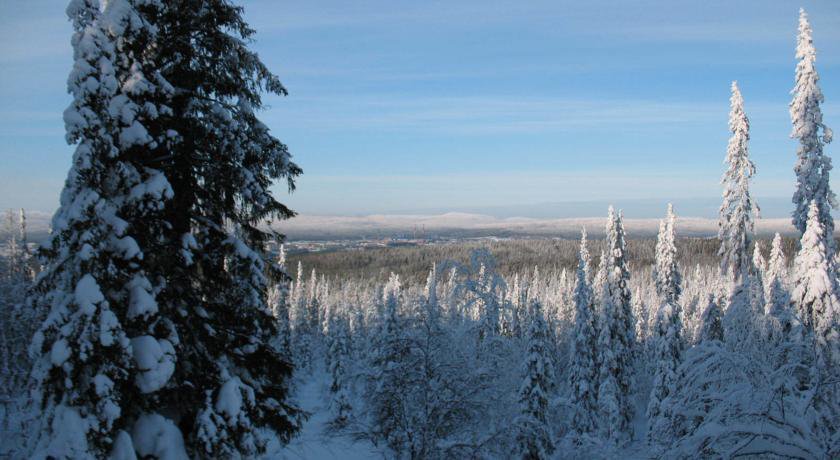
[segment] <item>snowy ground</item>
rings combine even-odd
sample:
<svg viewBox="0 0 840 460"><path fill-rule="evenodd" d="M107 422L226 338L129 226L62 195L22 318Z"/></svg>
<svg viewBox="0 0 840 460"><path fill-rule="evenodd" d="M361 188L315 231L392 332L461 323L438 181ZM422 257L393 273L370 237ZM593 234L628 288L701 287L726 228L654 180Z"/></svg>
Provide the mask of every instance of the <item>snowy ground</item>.
<svg viewBox="0 0 840 460"><path fill-rule="evenodd" d="M325 432L329 414L327 393L328 376L323 367L319 366L310 375L302 376L300 385L297 392L296 399L301 408L311 414L309 418L303 425L300 434L285 448L284 453L288 459L326 460L333 459L347 460L387 458L387 454L367 441L356 441L347 437Z"/></svg>
<svg viewBox="0 0 840 460"><path fill-rule="evenodd" d="M298 376L298 386L295 397L300 407L311 415L304 423L300 432L282 452L286 459L327 460L344 460L385 459L389 458L389 452L366 441L358 441L346 436L342 436L327 432L326 425L329 419L328 394L329 377L323 365L319 365L316 369ZM646 432L645 411L645 401L636 400L636 416L634 421L635 439L631 444L620 450L607 449L588 453L592 458L607 459L619 458L625 460L639 460L657 458L654 454L650 453L644 440ZM554 457L559 459L566 458L562 451L557 450ZM582 458L580 452L572 454L572 458Z"/></svg>

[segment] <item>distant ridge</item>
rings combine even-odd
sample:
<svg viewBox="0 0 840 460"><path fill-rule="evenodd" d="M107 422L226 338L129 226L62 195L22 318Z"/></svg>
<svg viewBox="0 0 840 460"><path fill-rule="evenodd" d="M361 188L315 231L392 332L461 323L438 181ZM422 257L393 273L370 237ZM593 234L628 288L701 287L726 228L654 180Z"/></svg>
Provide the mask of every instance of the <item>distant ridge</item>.
<svg viewBox="0 0 840 460"><path fill-rule="evenodd" d="M274 223L270 226L293 240L312 239L340 239L385 238L397 235L405 237L548 237L577 238L583 226L591 236L597 238L602 237L606 219L602 217L545 219L517 217L500 218L487 215L453 212L435 215L406 214L400 215L338 216L312 215L300 215L290 220ZM691 217L677 218L677 232L680 237L715 237L717 233L717 220ZM659 224L659 218L634 219L625 217L625 228L630 238L643 238L655 236ZM776 232L793 235L795 231L789 218L757 219L756 232L762 236L769 236Z"/></svg>

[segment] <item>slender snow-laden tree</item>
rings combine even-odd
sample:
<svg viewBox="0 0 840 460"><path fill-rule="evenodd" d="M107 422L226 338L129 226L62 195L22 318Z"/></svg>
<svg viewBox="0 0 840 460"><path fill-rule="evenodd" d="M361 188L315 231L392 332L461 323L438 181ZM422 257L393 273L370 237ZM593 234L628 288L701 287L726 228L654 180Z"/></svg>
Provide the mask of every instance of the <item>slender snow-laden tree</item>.
<svg viewBox="0 0 840 460"><path fill-rule="evenodd" d="M790 104L790 114L793 127L791 137L797 139L799 143L795 168L797 187L792 200L795 207L793 214L793 225L802 233L806 232L809 210L812 201L816 203L821 224L828 244L829 254L833 256L834 240L833 242L834 225L830 210L837 207L836 196L830 187L829 176L832 166L831 159L823 151L825 144L831 142L833 135L832 130L823 123L823 116L820 105L824 102L824 97L818 84L819 78L815 65L816 59L816 51L813 44L812 31L806 12L800 9L796 54L798 60L796 68L795 85L791 92L793 98Z"/></svg>
<svg viewBox="0 0 840 460"><path fill-rule="evenodd" d="M787 261L782 246L782 238L780 234L776 233L772 242L769 260L767 267L766 277L768 280L779 279L783 285L787 285L788 279ZM768 282L768 289L770 283Z"/></svg>
<svg viewBox="0 0 840 460"><path fill-rule="evenodd" d="M669 432L661 429L659 420L662 415L662 405L665 398L675 391L676 373L681 361L685 345L682 328L681 309L678 299L682 289L681 283L682 279L676 263L676 248L674 244L675 237L673 208L669 204L666 223L661 223L657 244L654 270L655 282L660 300L660 306L657 312L653 334L653 352L654 378L647 409L647 416L649 423L648 438L650 442L664 444L667 440Z"/></svg>
<svg viewBox="0 0 840 460"><path fill-rule="evenodd" d="M668 442L670 433L666 430L662 430L659 419L664 416L663 409L663 401L670 395L678 391L676 387L677 369L681 363L685 345L682 334L679 304L665 302L658 309L654 331L654 377L650 397L647 408L647 416L649 425L648 438L650 442L664 445Z"/></svg>
<svg viewBox="0 0 840 460"><path fill-rule="evenodd" d="M523 336L523 331L522 323L525 317L525 297L526 293L521 284L518 272L514 277L511 288L508 292L509 300L508 299L509 309L509 333L513 336L518 338Z"/></svg>
<svg viewBox="0 0 840 460"><path fill-rule="evenodd" d="M749 122L743 107L743 100L736 81L731 86L732 95L730 99L729 129L732 134L729 140L726 159L727 169L722 178L723 192L723 200L719 212L719 231L718 236L721 244L719 252L721 259L721 273L739 278L749 272L750 256L748 252L753 230L753 215L758 213L759 209L749 192L749 183L755 172L755 167L748 154Z"/></svg>
<svg viewBox="0 0 840 460"><path fill-rule="evenodd" d="M384 291L384 315L371 352L371 359L366 398L368 402L370 420L373 426L373 437L382 440L399 455L403 455L410 447L410 442L407 423L408 402L404 397L406 383L410 377L405 366L409 351L399 312L400 286L399 277L392 273Z"/></svg>
<svg viewBox="0 0 840 460"><path fill-rule="evenodd" d="M352 408L350 400L350 390L351 378L350 371L351 349L349 327L347 320L343 314L332 315L331 334L332 338L328 352L330 354L329 369L331 378L330 389L331 398L330 405L332 417L330 422L333 427L340 429L347 425L352 414Z"/></svg>
<svg viewBox="0 0 840 460"><path fill-rule="evenodd" d="M569 371L569 386L571 390L572 417L571 427L575 435L593 434L597 427L597 390L598 384L597 343L598 337L594 305L594 297L590 280L590 258L587 246L586 231L582 229L581 240L573 298L575 310L575 320L571 340Z"/></svg>
<svg viewBox="0 0 840 460"><path fill-rule="evenodd" d="M780 234L776 233L772 243L770 257L765 278L765 304L764 311L770 330L766 332L778 342L789 333L795 315L790 306L790 292L788 288L787 271L787 262L782 249L782 242Z"/></svg>
<svg viewBox="0 0 840 460"><path fill-rule="evenodd" d="M554 450L554 445L551 433L547 423L547 416L549 401L548 391L554 377L554 373L548 353L547 336L547 329L540 302L532 299L529 310L531 318L527 336L528 342L524 365L524 377L519 392L520 415L515 422L517 450L519 458L531 460L548 459Z"/></svg>
<svg viewBox="0 0 840 460"><path fill-rule="evenodd" d="M741 277L731 281L730 289L726 301L726 307L723 319L726 345L733 351L743 354L748 354L758 350L758 341L761 337L759 318L763 315L764 305L762 301L759 309L757 296L759 291L763 291L755 275L747 273Z"/></svg>
<svg viewBox="0 0 840 460"><path fill-rule="evenodd" d="M675 239L675 225L676 217L673 210L673 206L669 204L667 210L666 219L660 222L660 228L657 240L653 276L658 295L663 303L676 303L682 292L682 276L677 265Z"/></svg>
<svg viewBox="0 0 840 460"><path fill-rule="evenodd" d="M704 342L713 341L723 342L724 338L724 334L722 322L722 314L715 295L709 293L704 309L702 310L700 326L699 342Z"/></svg>
<svg viewBox="0 0 840 460"><path fill-rule="evenodd" d="M802 237L800 248L794 260L793 268L791 302L805 328L814 334L821 365L827 369L840 364L840 333L838 323L840 316L840 299L836 277L825 240L824 229L820 220L819 206L815 200L810 205L806 230Z"/></svg>
<svg viewBox="0 0 840 460"><path fill-rule="evenodd" d="M278 252L277 265L277 273L280 279L273 281L268 292L267 302L271 310L277 324L277 332L276 341L282 351L288 355L291 353L291 330L289 300L289 294L290 290L289 283L290 279L286 273L286 256L285 247L281 244Z"/></svg>
<svg viewBox="0 0 840 460"><path fill-rule="evenodd" d="M600 427L602 435L611 441L621 443L632 438L632 428L631 423L634 411L630 400L632 365L635 342L635 323L633 319L630 289L628 284L630 276L626 259L626 245L621 213L616 213L610 206L606 228L606 258L601 262L605 267L606 279L603 288L601 314L599 325L598 350L599 378L598 398L599 412L603 419Z"/></svg>
<svg viewBox="0 0 840 460"><path fill-rule="evenodd" d="M144 49L157 41L158 29L148 21L148 15L161 13L161 3L152 1L111 0L102 10L97 0L73 0L66 9L75 30L72 40L75 61L67 83L73 100L64 113L67 141L75 147L73 162L64 185L59 208L53 218L50 238L39 253L45 270L38 278L29 302L33 310L44 312L45 318L32 343L37 402L42 404L44 427L33 455L37 457L100 458L131 447L131 424L140 414L155 412L154 403L174 372L179 335L159 306L156 295L163 286L164 270L154 262L165 229L162 212L174 193L162 170L151 166L150 159L164 152L170 141L165 133L151 132L150 127L172 111L163 102L172 95L172 88Z"/></svg>
<svg viewBox="0 0 840 460"><path fill-rule="evenodd" d="M167 281L157 298L178 333L177 364L172 381L157 399L154 409L178 420L191 456L260 455L279 441L286 441L297 431L299 411L288 401L288 385L293 365L274 342L278 328L265 298L269 281L264 273L273 267L267 260L266 245L273 236L260 223L294 215L271 191L272 184L281 180L291 191L301 170L292 160L287 148L258 117L264 94L286 95L286 90L248 45L255 32L244 20L242 7L227 0L179 0L162 2L158 14L147 12L148 0L143 0L142 11L158 29L158 41L147 44L144 54L154 56L163 77L174 88L169 103L172 112L160 117L152 128L169 138L167 150L149 159L164 172L174 194L165 207L166 226L162 248L156 255L156 264L165 268Z"/></svg>
<svg viewBox="0 0 840 460"><path fill-rule="evenodd" d="M762 253L763 248L760 241L757 241L754 243L754 247L752 259L753 268L756 275L762 282L762 286L766 275L767 267L767 263Z"/></svg>
<svg viewBox="0 0 840 460"><path fill-rule="evenodd" d="M603 299L605 292L605 287L607 283L606 251L602 250L600 255L598 268L594 275L592 282L594 300L596 316L596 326L600 329L600 322L603 316L602 312L604 303Z"/></svg>

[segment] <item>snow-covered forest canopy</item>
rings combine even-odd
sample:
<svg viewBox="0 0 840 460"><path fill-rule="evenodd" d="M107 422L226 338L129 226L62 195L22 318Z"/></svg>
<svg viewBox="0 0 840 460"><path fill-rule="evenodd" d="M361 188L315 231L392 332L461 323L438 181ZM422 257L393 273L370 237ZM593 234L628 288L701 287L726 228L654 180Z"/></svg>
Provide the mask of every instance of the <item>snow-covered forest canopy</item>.
<svg viewBox="0 0 840 460"><path fill-rule="evenodd" d="M72 100L63 115L73 159L47 239L30 241L24 209L4 216L0 277L0 454L13 458L185 459L190 458L793 458L840 458L840 260L831 212L838 204L829 184L831 130L824 124L815 49L807 13L800 11L790 117L797 144L792 219L796 233L762 240L754 234L760 206L749 188L760 167L750 157L749 107L737 82L731 84L729 124L717 238L681 238L678 201L664 209L656 239L633 239L620 209L609 207L600 229L582 228L579 239L452 245L421 251L351 251L314 257L287 256L282 238L266 224L295 216L269 189L279 181L293 191L301 171L286 147L260 119L265 94L285 95L286 89L248 44L255 31L244 21L242 9L227 0L71 0L66 12L73 25L73 66L67 81Z"/></svg>

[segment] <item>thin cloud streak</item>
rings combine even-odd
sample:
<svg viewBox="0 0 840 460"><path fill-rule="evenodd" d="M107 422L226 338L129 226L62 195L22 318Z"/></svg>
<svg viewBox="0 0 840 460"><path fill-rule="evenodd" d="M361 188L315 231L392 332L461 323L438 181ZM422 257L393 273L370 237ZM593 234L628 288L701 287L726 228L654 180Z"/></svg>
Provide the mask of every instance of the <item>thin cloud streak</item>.
<svg viewBox="0 0 840 460"><path fill-rule="evenodd" d="M517 132L567 131L593 127L630 128L637 129L655 125L660 130L662 126L713 123L725 123L728 111L727 101L723 100L714 103L700 102L664 102L645 100L594 100L555 98L490 97L408 97L372 95L344 97L340 99L324 97L301 97L288 101L295 106L284 107L282 111L267 112L266 121L281 124L288 122L310 126L314 129L351 129L422 130L475 133L504 131ZM787 103L769 103L759 102L747 104L748 113L752 120L781 119L787 116ZM835 105L828 104L823 108L828 113L837 112ZM293 113L294 119L287 119L284 115Z"/></svg>

